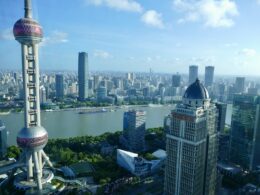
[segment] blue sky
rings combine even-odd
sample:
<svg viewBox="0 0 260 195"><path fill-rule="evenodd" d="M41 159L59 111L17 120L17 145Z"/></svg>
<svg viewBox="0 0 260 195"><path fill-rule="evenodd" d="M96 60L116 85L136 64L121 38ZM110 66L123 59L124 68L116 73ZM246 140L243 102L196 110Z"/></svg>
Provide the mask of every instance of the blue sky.
<svg viewBox="0 0 260 195"><path fill-rule="evenodd" d="M40 48L40 69L51 70L77 70L77 56L79 51L85 51L89 53L90 70L137 71L148 71L151 67L155 72L182 73L187 73L189 64L199 64L199 73L203 74L205 65L214 65L216 74L241 75L260 75L260 0L151 0L75 0L71 1L53 0L32 0L33 6L33 15L43 27L44 33L44 40ZM13 39L12 30L14 22L23 16L23 0L0 0L0 69L21 69L21 57L19 44Z"/></svg>

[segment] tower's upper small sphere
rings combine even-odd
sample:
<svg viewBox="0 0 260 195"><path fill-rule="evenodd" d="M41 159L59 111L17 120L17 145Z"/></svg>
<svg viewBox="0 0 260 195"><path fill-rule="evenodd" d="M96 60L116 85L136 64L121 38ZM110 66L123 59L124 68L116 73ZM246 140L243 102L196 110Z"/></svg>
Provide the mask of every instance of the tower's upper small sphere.
<svg viewBox="0 0 260 195"><path fill-rule="evenodd" d="M34 20L30 18L21 18L23 19L19 19L14 25L13 29L13 33L15 37L16 40L23 44L33 44L41 42L43 35L42 28L37 21Z"/></svg>
<svg viewBox="0 0 260 195"><path fill-rule="evenodd" d="M38 150L44 148L47 143L48 139L48 134L46 130L42 127L38 126L34 126L36 127L23 128L20 130L17 136L17 144L22 148L24 148L34 150Z"/></svg>
<svg viewBox="0 0 260 195"><path fill-rule="evenodd" d="M200 83L199 79L195 79L197 80L189 86L186 90L184 95L183 98L190 99L201 99L201 100L205 99L209 99L209 95L207 89Z"/></svg>

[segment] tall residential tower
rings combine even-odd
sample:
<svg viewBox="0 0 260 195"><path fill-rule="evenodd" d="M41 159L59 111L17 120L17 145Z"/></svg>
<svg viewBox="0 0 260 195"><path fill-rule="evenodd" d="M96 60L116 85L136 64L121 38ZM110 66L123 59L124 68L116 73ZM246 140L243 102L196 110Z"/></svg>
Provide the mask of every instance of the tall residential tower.
<svg viewBox="0 0 260 195"><path fill-rule="evenodd" d="M80 52L78 58L78 93L79 91L78 96L80 101L84 101L87 97L88 99L88 81L89 77L88 62L88 54L85 52Z"/></svg>
<svg viewBox="0 0 260 195"><path fill-rule="evenodd" d="M182 104L178 104L171 114L168 118L170 125L166 135L166 147L167 155L165 171L165 180L164 191L166 195L182 195L186 194L193 195L214 195L215 191L217 171L216 169L217 165L217 151L218 147L217 134L217 110L214 104L211 103L207 90L198 79L188 87L184 95Z"/></svg>

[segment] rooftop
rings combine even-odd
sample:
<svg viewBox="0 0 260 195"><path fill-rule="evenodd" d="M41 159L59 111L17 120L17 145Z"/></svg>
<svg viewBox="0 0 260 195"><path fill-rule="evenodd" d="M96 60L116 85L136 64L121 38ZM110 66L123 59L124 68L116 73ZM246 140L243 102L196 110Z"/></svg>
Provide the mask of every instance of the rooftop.
<svg viewBox="0 0 260 195"><path fill-rule="evenodd" d="M195 79L197 80L189 86L186 91L183 97L187 99L209 99L209 95L207 90L202 84L199 79Z"/></svg>

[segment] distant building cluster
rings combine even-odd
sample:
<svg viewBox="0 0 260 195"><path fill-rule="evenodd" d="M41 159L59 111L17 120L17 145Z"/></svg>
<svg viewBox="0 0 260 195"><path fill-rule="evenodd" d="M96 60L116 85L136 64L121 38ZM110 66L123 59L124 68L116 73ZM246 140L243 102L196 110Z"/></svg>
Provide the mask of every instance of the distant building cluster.
<svg viewBox="0 0 260 195"><path fill-rule="evenodd" d="M149 73L136 73L130 72L126 73L114 72L109 73L101 72L89 72L88 54L85 52L79 52L78 57L78 73L66 71L54 72L42 72L40 76L40 100L41 104L50 104L57 101L69 102L78 101L84 102L87 101L98 103L112 104L146 103L169 103L180 102L187 87L199 77L207 89L212 100L227 103L232 103L235 94L240 93L244 93L257 96L260 88L260 83L253 79L247 80L242 76L234 78L226 76L215 76L215 66L205 66L204 77L199 74L199 65L193 65L189 66L189 75L176 73L172 75L168 74L155 74L151 69ZM14 101L13 105L24 97L22 79L22 74L17 71L8 71L4 72L0 72L0 99L5 100Z"/></svg>

